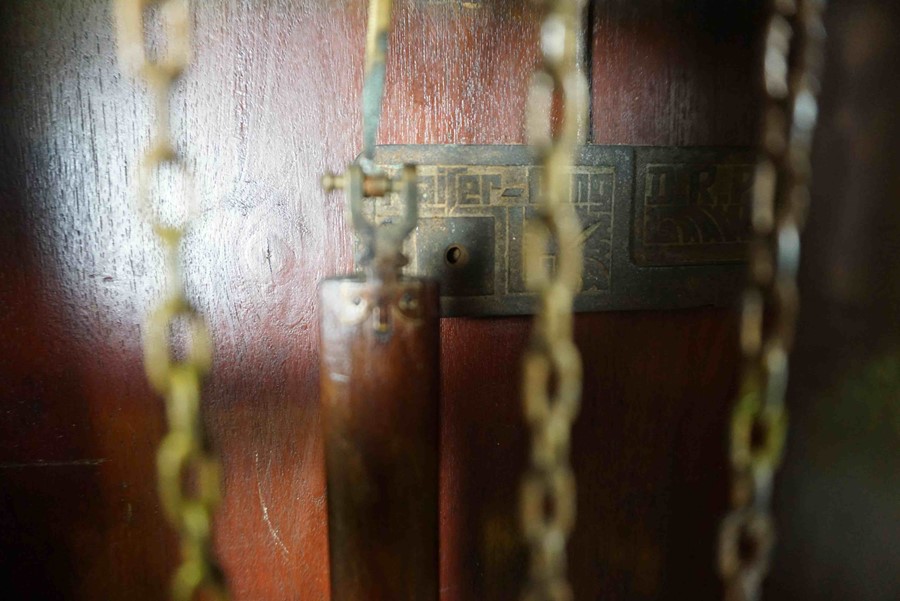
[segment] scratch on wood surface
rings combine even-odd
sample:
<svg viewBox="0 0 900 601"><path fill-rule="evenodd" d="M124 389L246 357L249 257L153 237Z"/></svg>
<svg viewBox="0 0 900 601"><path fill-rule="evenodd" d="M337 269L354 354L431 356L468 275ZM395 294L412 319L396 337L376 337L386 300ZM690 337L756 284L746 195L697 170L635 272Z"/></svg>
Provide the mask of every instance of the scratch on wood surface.
<svg viewBox="0 0 900 601"><path fill-rule="evenodd" d="M39 460L31 462L16 462L0 463L0 469L19 469L49 467L69 467L82 466L91 467L100 465L109 461L109 459L103 458L97 459L88 459L61 461L49 461Z"/></svg>
<svg viewBox="0 0 900 601"><path fill-rule="evenodd" d="M289 551L280 536L278 530L273 524L270 519L268 509L263 496L261 487L261 483L259 475L259 470L258 451L254 455L255 459L257 480L257 489L258 497L262 512L263 519L273 539L284 557L286 558L290 555Z"/></svg>

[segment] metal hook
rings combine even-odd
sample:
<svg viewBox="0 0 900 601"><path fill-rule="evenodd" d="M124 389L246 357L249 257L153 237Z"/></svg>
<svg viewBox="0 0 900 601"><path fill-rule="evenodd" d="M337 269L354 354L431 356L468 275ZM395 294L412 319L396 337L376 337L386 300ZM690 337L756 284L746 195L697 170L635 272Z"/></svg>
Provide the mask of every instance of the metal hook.
<svg viewBox="0 0 900 601"><path fill-rule="evenodd" d="M379 169L365 167L360 160L348 166L345 174L339 175L329 173L323 176L322 185L327 193L342 187L348 194L352 224L362 247L361 255L357 258L359 265L380 280L393 279L399 274L399 270L408 262L402 252L403 243L416 227L418 216L417 176L415 165L403 165L397 177L392 179ZM380 224L374 223L366 217L364 210L364 199L384 197L392 193L399 193L404 210L399 220Z"/></svg>

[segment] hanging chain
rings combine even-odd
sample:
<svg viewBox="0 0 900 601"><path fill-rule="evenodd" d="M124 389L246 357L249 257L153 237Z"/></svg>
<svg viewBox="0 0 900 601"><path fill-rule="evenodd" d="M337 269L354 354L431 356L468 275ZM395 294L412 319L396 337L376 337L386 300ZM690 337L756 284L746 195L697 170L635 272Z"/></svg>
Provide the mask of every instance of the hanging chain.
<svg viewBox="0 0 900 601"><path fill-rule="evenodd" d="M741 319L741 347L745 365L739 394L733 409L730 428L731 510L721 524L718 563L727 601L755 601L768 570L775 536L770 507L774 474L781 462L786 435L787 419L784 403L788 374L788 355L793 341L798 302L796 276L799 263L800 235L809 201L811 141L817 118L824 31L822 20L824 0L776 0L766 33L764 64L765 100L760 157L756 172L751 218L754 237L751 247L748 287L744 295Z"/></svg>
<svg viewBox="0 0 900 601"><path fill-rule="evenodd" d="M168 172L174 172L190 187L189 171L176 151L171 137L169 106L172 85L188 64L190 23L188 0L115 0L120 59L125 69L143 78L155 98L156 116L151 145L143 155L138 176L138 207L149 221L165 253L168 282L164 298L148 317L144 341L145 368L151 385L165 399L169 431L160 444L157 456L158 485L161 502L167 518L180 535L182 561L172 580L172 596L175 601L190 601L200 595L205 599L228 599L224 576L215 559L211 542L213 514L220 497L220 467L204 431L200 408L201 382L211 367L212 357L211 340L205 320L187 299L181 272L181 244L190 221L191 209L186 205L184 221L173 226L150 208L152 183ZM146 11L156 5L165 30L165 51L157 60L150 59L145 45L144 19ZM177 355L173 352L182 337L176 333L180 328L186 331L181 352ZM188 206L190 197L183 199Z"/></svg>
<svg viewBox="0 0 900 601"><path fill-rule="evenodd" d="M539 297L539 306L523 365L524 412L531 429L531 462L522 483L520 505L523 532L530 548L529 576L522 598L529 601L570 601L573 595L566 573L566 543L574 526L576 510L575 477L569 462L571 428L580 404L582 367L580 354L573 340L573 299L582 286L582 248L578 216L569 200L572 165L582 142L580 136L586 120L587 86L581 68L581 25L583 0L553 0L546 2L547 12L541 28L542 69L536 73L529 96L529 138L543 167L541 194L536 217L527 224L525 243L526 280ZM557 105L561 108L561 120L554 126L552 116ZM548 268L549 254L555 247L556 255L554 268Z"/></svg>

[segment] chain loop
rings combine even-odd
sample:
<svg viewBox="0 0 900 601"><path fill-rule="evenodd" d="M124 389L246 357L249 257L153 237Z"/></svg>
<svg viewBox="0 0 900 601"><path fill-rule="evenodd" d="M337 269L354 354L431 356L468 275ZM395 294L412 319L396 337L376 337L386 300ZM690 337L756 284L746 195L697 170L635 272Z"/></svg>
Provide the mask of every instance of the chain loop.
<svg viewBox="0 0 900 601"><path fill-rule="evenodd" d="M525 269L528 286L538 294L539 304L529 345L523 360L523 400L525 416L531 430L531 463L523 479L520 500L522 528L530 550L529 578L522 597L528 601L572 601L573 594L566 575L566 544L576 520L576 483L569 462L571 427L580 405L582 373L581 357L573 340L572 304L580 288L583 258L578 217L569 200L571 169L579 149L586 118L587 86L581 67L581 24L583 4L582 0L552 0L544 3L548 10L541 29L542 69L535 74L529 94L527 126L531 145L543 167L541 193L536 218L527 223L525 241ZM555 97L561 100L562 116L555 128L552 119ZM546 258L552 247L556 250L555 266L548 268Z"/></svg>
<svg viewBox="0 0 900 601"><path fill-rule="evenodd" d="M766 100L751 214L751 221L755 239L750 246L749 283L744 297L741 318L741 348L745 363L740 391L732 411L730 432L731 510L720 525L718 563L727 601L756 601L759 597L759 589L768 571L775 535L770 509L773 477L781 462L787 430L787 415L784 404L788 373L788 355L793 341L798 302L796 276L799 263L801 230L809 197L810 150L816 119L824 30L822 23L823 0L775 0L766 35L763 81Z"/></svg>
<svg viewBox="0 0 900 601"><path fill-rule="evenodd" d="M190 601L197 598L226 600L228 596L224 576L215 559L212 547L213 514L220 498L220 469L218 460L209 447L201 416L201 385L212 364L212 344L206 322L187 299L182 278L180 247L192 215L188 205L182 223L171 224L155 214L150 205L151 183L165 167L173 168L190 188L190 173L176 151L171 137L169 106L172 85L188 64L190 52L190 8L187 0L115 0L119 55L123 68L144 79L154 97L156 112L152 144L143 155L138 173L137 200L139 211L148 220L166 254L167 291L157 307L148 317L145 329L144 346L145 367L148 379L155 390L165 398L169 431L160 444L157 455L157 469L160 500L167 518L180 535L182 561L172 580L172 598L176 601ZM156 60L149 59L144 37L146 10L158 5L166 37L163 43L166 55ZM178 325L186 325L187 338L182 354L175 353ZM186 197L185 204L189 205L192 197Z"/></svg>

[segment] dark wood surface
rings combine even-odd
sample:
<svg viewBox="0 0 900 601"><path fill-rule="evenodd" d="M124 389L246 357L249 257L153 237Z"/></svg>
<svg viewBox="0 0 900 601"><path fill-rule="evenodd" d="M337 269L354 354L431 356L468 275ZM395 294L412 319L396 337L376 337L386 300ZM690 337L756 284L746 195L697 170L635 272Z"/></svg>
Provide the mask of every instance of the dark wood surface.
<svg viewBox="0 0 900 601"><path fill-rule="evenodd" d="M320 285L320 397L326 465L331 597L334 601L437 601L439 593L438 494L439 471L440 355L440 307L437 281L407 278L398 282L394 273L388 280L361 280L357 277L327 279Z"/></svg>
<svg viewBox="0 0 900 601"><path fill-rule="evenodd" d="M5 217L0 223L0 587L25 599L162 599L178 550L155 500L154 449L164 429L162 406L143 380L139 324L161 288L160 254L130 203L136 159L149 138L148 96L113 62L114 45L106 0L19 2L0 6L5 49L0 60L0 193ZM175 131L196 173L203 212L186 244L190 293L209 318L216 342L216 364L205 396L206 423L223 457L226 495L218 520L217 547L239 600L328 599L324 462L318 400L316 285L321 278L350 269L350 238L338 195L326 199L316 184L321 172L340 169L358 151L364 3L318 2L197 2L193 66L175 93ZM608 313L579 316L577 334L586 364L583 409L575 430L574 461L579 482L579 524L571 546L571 570L578 599L714 598L713 552L717 517L724 504L724 430L736 356L733 316L729 310L699 309L665 313ZM597 143L752 145L757 121L754 81L760 3L678 2L595 2L591 10L592 137ZM529 328L526 319L455 319L442 321L441 540L441 599L451 601L516 599L524 566L515 509L527 442L519 401L519 361ZM522 143L527 80L536 63L537 10L519 1L398 1L381 143Z"/></svg>
<svg viewBox="0 0 900 601"><path fill-rule="evenodd" d="M819 126L813 158L815 173L800 284L803 297L788 398L791 426L784 466L776 482L775 507L780 535L776 561L769 583L767 599L841 599L891 601L900 598L900 388L900 179L897 175L897 158L900 154L900 77L899 3L888 0L847 0L831 4L825 20L829 38Z"/></svg>

